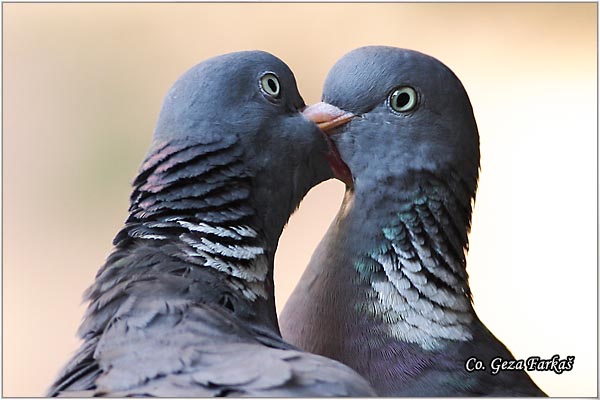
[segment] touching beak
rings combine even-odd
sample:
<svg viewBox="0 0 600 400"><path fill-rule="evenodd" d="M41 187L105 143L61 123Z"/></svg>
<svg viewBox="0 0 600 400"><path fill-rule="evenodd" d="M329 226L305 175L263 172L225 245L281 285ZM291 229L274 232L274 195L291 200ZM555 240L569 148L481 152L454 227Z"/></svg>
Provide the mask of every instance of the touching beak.
<svg viewBox="0 0 600 400"><path fill-rule="evenodd" d="M353 179L351 171L345 163L332 140L328 135L332 134L331 130L350 121L355 115L349 112L344 111L330 104L324 102L320 102L305 108L302 113L305 117L317 124L317 125L324 134L324 137L328 145L329 150L326 156L332 171L334 177L345 183L349 187L353 187Z"/></svg>
<svg viewBox="0 0 600 400"><path fill-rule="evenodd" d="M301 113L310 120L316 123L323 132L327 132L350 121L355 115L349 112L344 111L330 104L324 102L320 102L305 108Z"/></svg>

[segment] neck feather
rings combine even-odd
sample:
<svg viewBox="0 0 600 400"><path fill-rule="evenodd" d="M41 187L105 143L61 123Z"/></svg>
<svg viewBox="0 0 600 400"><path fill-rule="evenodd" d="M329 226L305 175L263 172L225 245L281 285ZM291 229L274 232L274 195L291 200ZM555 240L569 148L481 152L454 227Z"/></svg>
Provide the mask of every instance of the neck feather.
<svg viewBox="0 0 600 400"><path fill-rule="evenodd" d="M379 222L360 221L361 226L372 226L375 231L371 234L378 239L357 257L354 266L361 281L368 284L366 300L356 305L359 312L387 325L390 336L404 342L414 343L426 350L435 350L448 341L463 341L472 339L472 334L469 327L474 317L466 269L466 252L468 248L468 233L470 226L472 195L475 190L470 190L455 174L439 178L429 173L413 172L410 179L401 182L402 195L391 199L383 199L387 204L375 205L376 211L370 213L374 205L368 202L369 191L360 190L348 195L346 201L354 203L354 213L363 213Z"/></svg>
<svg viewBox="0 0 600 400"><path fill-rule="evenodd" d="M276 244L268 243L261 226L260 219L251 203L252 177L248 175L241 160L242 150L234 141L222 138L213 142L193 144L164 143L156 145L143 164L134 184L129 217L125 226L115 238L116 253L125 255L138 244L153 241L174 244L176 250L171 256L201 268L208 268L222 275L233 291L242 293L246 300L267 299L272 288L268 281L272 278L271 265Z"/></svg>

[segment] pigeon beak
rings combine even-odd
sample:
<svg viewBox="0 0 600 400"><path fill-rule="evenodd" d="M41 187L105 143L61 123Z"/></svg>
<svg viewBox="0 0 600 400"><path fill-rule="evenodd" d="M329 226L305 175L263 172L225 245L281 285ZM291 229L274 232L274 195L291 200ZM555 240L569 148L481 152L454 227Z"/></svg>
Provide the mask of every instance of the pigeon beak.
<svg viewBox="0 0 600 400"><path fill-rule="evenodd" d="M310 120L316 123L323 132L327 132L350 121L355 115L340 109L330 104L324 102L320 102L305 108L302 112L303 115Z"/></svg>
<svg viewBox="0 0 600 400"><path fill-rule="evenodd" d="M329 150L326 156L332 171L335 178L345 183L347 187L353 187L353 179L351 171L343 160L331 138L327 135L331 135L331 130L350 121L355 115L349 112L344 111L330 104L324 102L320 102L305 108L302 113L305 117L317 124L317 125L323 133L328 145Z"/></svg>

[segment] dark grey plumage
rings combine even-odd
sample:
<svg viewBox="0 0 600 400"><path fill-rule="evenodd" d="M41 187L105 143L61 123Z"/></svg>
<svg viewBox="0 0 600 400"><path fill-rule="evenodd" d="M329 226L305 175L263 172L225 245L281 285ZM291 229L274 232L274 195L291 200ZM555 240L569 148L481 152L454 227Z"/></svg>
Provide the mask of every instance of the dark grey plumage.
<svg viewBox="0 0 600 400"><path fill-rule="evenodd" d="M282 61L267 53L255 51L234 53L212 58L192 68L177 81L165 99L151 148L133 184L129 217L114 241L115 248L84 297L90 304L78 333L84 342L49 390L49 395L74 396L167 396L171 397L372 395L369 385L352 370L335 361L301 352L281 339L276 318L273 291L273 261L278 239L285 223L309 188L331 176L327 157L333 157L326 138L315 124L300 113L304 106L291 71Z"/></svg>
<svg viewBox="0 0 600 400"><path fill-rule="evenodd" d="M470 102L462 84L450 70L436 59L414 51L387 47L366 47L352 51L337 62L326 78L323 100L359 116L332 137L352 174L341 208L283 311L280 320L283 337L303 349L344 362L369 380L380 396L471 396L475 395L524 396L545 395L524 371L505 371L493 376L489 370L469 373L465 369L466 360L474 356L488 364L492 358L513 359L512 353L481 323L472 306L465 257L479 170L479 137Z"/></svg>

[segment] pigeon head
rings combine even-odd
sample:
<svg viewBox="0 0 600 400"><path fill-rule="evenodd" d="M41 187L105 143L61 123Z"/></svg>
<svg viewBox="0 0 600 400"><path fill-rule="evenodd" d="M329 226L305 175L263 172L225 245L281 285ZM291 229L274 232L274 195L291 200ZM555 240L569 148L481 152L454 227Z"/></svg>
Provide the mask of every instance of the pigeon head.
<svg viewBox="0 0 600 400"><path fill-rule="evenodd" d="M351 170L355 185L380 185L410 179L415 171L440 175L451 171L459 176L473 195L476 187L479 163L479 137L470 101L460 81L449 68L434 58L418 52L404 49L380 46L370 46L353 50L340 59L331 70L324 85L323 101L359 116L342 128L332 131L334 140L343 159Z"/></svg>
<svg viewBox="0 0 600 400"><path fill-rule="evenodd" d="M271 54L260 51L242 51L218 56L205 61L192 68L177 80L165 98L155 133L155 141L175 140L200 141L220 136L238 141L245 149L244 160L249 172L255 175L271 170L298 176L313 175L310 179L327 179L332 175L324 156L329 150L327 140L314 123L301 115L305 103L298 91L294 75L286 64ZM307 173L299 173L302 167Z"/></svg>
<svg viewBox="0 0 600 400"><path fill-rule="evenodd" d="M201 62L184 73L172 86L165 98L155 133L155 137L160 139L189 137L193 138L202 135L238 135L249 132L258 132L267 119L300 111L304 106L304 101L298 92L294 76L286 64L271 54L260 51L244 51L217 56Z"/></svg>
<svg viewBox="0 0 600 400"><path fill-rule="evenodd" d="M303 197L313 186L334 176L329 162L340 158L330 139L318 127L329 129L346 121L339 118L342 112L334 107L329 107L328 112L315 115L302 113L306 106L298 91L293 73L284 62L268 53L260 51L244 51L214 57L194 66L178 79L165 97L150 150L134 183L130 221L145 223L143 236L151 238L166 236L157 232L155 220L179 217L185 214L189 223L191 214L197 218L224 218L205 214L218 212L231 216L231 207L250 207L255 218L255 228L263 229L269 243L276 243L284 225ZM236 209L235 216L249 213ZM170 234L179 232L171 229Z"/></svg>

